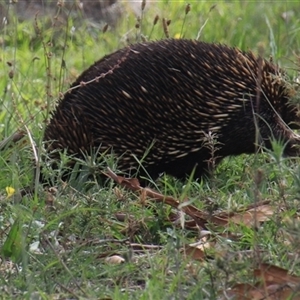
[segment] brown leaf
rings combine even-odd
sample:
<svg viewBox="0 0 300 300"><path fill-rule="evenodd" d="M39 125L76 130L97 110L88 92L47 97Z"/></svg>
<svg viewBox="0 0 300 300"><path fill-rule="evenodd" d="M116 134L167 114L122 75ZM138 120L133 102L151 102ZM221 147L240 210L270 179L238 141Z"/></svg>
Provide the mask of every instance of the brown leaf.
<svg viewBox="0 0 300 300"><path fill-rule="evenodd" d="M191 246L186 244L182 250L185 256L198 261L203 261L206 256L203 250L197 247Z"/></svg>
<svg viewBox="0 0 300 300"><path fill-rule="evenodd" d="M226 298L223 299L229 299L227 298L238 300L259 300L264 299L264 295L263 292L256 287L250 284L246 283L241 283L243 284L237 284L229 290L226 291Z"/></svg>
<svg viewBox="0 0 300 300"><path fill-rule="evenodd" d="M260 268L254 270L254 276L258 277L259 278L265 282L265 284L287 284L285 283L296 285L300 284L300 277L288 274L288 270L272 265L270 265L266 263L262 263L261 265L260 263Z"/></svg>
<svg viewBox="0 0 300 300"><path fill-rule="evenodd" d="M231 289L226 291L226 299L230 298L234 298L236 300L281 300L289 299L298 300L300 299L299 291L295 293L292 288L286 285L282 285L274 284L266 286L257 285L259 284L253 285L244 283L242 284L237 284Z"/></svg>
<svg viewBox="0 0 300 300"><path fill-rule="evenodd" d="M259 223L264 222L270 219L270 218L274 213L274 207L273 207L269 205L261 205L261 206L250 209L246 211L240 213L236 213L232 215L228 218L228 221L230 221L236 224L243 224L247 226L258 226Z"/></svg>
<svg viewBox="0 0 300 300"><path fill-rule="evenodd" d="M282 268L265 263L261 263L259 269L254 270L254 275L259 281L254 285L243 283L234 285L231 289L226 291L224 299L232 298L240 300L244 299L247 300L260 300L264 299L271 300L278 300L293 299L300 300L300 290L299 292L300 277L288 274L288 271Z"/></svg>
<svg viewBox="0 0 300 300"><path fill-rule="evenodd" d="M284 300L287 299L300 300L300 295L299 291L296 291L291 287L287 285L283 285L273 284L274 285L269 285L266 292L269 297L268 299Z"/></svg>

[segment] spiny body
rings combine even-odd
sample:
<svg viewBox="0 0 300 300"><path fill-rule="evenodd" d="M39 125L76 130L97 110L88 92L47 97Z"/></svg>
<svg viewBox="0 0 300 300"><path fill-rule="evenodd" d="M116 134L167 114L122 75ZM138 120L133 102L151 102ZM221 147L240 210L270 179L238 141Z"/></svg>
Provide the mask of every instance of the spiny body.
<svg viewBox="0 0 300 300"><path fill-rule="evenodd" d="M287 154L295 154L294 145L299 143L299 139L286 124L296 121L296 107L289 104L289 91L282 77L282 71L275 65L248 52L217 44L211 44L189 40L163 40L156 42L142 43L130 46L104 57L89 68L79 77L59 103L45 131L45 141L51 141L48 145L49 152L55 149L67 149L68 153L79 156L93 149L102 152L112 149L114 154L120 158L118 165L120 170L127 172L137 169L139 165L137 161L143 158L142 164L152 178L156 178L162 171L179 178L185 177L195 168L195 177L201 177L207 168L211 155L211 150L205 144L206 134L213 133L217 137L218 149L214 154L219 160L225 156L246 153L254 153L256 148L257 127L259 131L259 141L270 149L270 136L287 143L285 150Z"/></svg>

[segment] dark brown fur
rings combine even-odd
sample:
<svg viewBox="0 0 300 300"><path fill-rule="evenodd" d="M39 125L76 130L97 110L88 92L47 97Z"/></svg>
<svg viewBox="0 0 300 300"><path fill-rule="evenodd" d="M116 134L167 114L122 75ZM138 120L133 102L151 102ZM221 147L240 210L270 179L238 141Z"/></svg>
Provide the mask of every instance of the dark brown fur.
<svg viewBox="0 0 300 300"><path fill-rule="evenodd" d="M205 143L205 135L210 132L216 135L219 149L214 155L220 159L227 156L245 153L254 153L257 149L256 140L271 149L270 137L282 140L286 145L285 151L288 155L297 153L294 145L299 143L299 139L287 125L296 120L296 107L289 105L289 91L282 76L282 72L277 66L250 53L218 44L210 44L188 40L165 40L161 41L137 44L118 51L101 59L84 72L77 80L59 103L45 132L45 141L52 141L48 145L49 152L55 149L67 149L69 154L78 155L100 147L101 152L111 148L117 157L121 157L118 165L121 170L127 172L137 169L139 165L133 155L140 159L149 151L142 164L152 178L156 178L162 171L182 179L196 167L195 178L200 177L207 170L211 152ZM103 78L94 79L108 72ZM91 80L91 83L81 84Z"/></svg>

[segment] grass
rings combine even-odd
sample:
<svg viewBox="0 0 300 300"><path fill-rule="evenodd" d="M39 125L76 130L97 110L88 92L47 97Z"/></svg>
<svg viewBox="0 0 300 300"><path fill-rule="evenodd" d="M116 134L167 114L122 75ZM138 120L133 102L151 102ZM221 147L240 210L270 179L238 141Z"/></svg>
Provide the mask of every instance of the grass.
<svg viewBox="0 0 300 300"><path fill-rule="evenodd" d="M287 69L290 76L295 76L299 55L300 41L299 6L297 2L227 1L208 2L202 1L191 3L191 9L186 15L186 2L161 1L156 3L148 3L140 21L128 11L115 27L105 31L83 24L78 25L71 19L59 29L39 18L21 23L14 17L10 23L1 27L0 38L0 135L2 140L18 130L25 130L27 134L23 141L2 149L0 159L0 200L1 295L2 299L70 299L222 299L228 290L238 283L254 283L255 277L252 272L258 264L264 262L281 267L299 277L299 214L300 176L299 159L281 158L282 146L277 144L274 151L260 155L233 157L224 160L209 181L183 183L165 176L155 185L159 192L180 200L189 199L193 205L210 214L226 211L236 212L241 207L265 200L270 201L272 216L259 226L247 226L232 222L227 226L207 225L209 240L205 259L199 261L183 255L182 250L186 245L202 240L203 230L179 226L189 220L180 215L176 224L170 220L176 211L165 204L145 200L144 195L110 183L104 187L92 180L87 189L82 180L75 180L67 185L57 181L49 169L49 175L56 184L49 192L37 184L34 196L20 197L19 191L34 180L32 143L28 137L29 132L36 146L40 149L45 123L58 98L84 69L104 55L135 41L162 39L167 35L161 20L171 20L167 30L170 37L197 38L210 42L218 42L252 50L267 57L271 55L276 63ZM124 259L122 264L114 264L106 260L114 254ZM143 250L137 245L153 245L153 250ZM94 165L86 162L86 168L91 169ZM156 14L160 20L153 25Z"/></svg>

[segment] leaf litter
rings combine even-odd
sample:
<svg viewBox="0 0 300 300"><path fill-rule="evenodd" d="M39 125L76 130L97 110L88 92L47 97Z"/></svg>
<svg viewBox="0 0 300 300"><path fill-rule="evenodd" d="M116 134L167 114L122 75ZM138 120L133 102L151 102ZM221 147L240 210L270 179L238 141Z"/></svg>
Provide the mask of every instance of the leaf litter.
<svg viewBox="0 0 300 300"><path fill-rule="evenodd" d="M140 193L143 203L150 202L160 202L170 206L178 212L171 212L169 218L174 224L178 223L186 229L193 230L198 230L203 233L200 236L200 240L194 243L184 245L181 250L182 255L196 261L204 261L208 258L207 251L216 245L216 240L210 238L212 235L208 227L211 226L220 226L227 228L231 224L240 225L252 228L257 228L263 223L269 220L278 211L278 207L274 207L269 200L261 201L242 208L234 212L230 211L225 211L212 215L195 207L186 199L183 203L173 197L164 195L150 188L140 186L138 179L134 178L127 178L117 175L112 171L109 168L105 175L111 178L119 185L131 191ZM282 299L300 299L300 277L289 274L289 270L284 269L277 266L261 262L259 263L254 263L253 278L253 283L236 283L229 289L220 292L220 299L231 299L260 300L265 299L269 300ZM182 219L182 213L186 214L191 219L178 222L178 219ZM237 235L229 234L230 238L238 238ZM147 247L141 245L141 249L147 250ZM223 255L220 251L219 255Z"/></svg>

